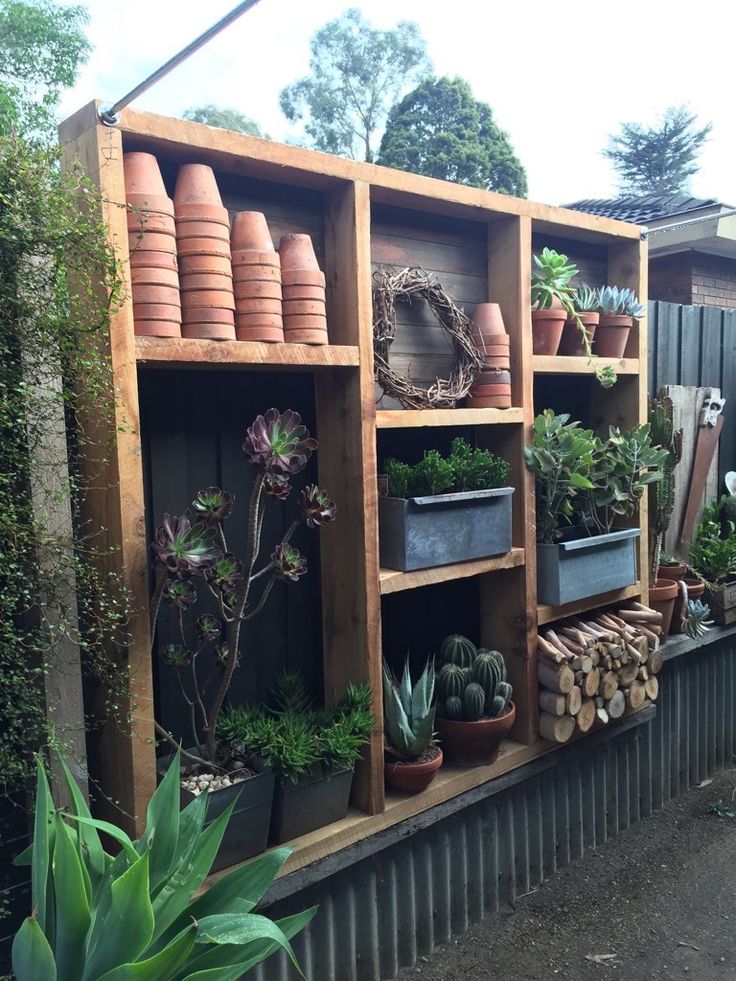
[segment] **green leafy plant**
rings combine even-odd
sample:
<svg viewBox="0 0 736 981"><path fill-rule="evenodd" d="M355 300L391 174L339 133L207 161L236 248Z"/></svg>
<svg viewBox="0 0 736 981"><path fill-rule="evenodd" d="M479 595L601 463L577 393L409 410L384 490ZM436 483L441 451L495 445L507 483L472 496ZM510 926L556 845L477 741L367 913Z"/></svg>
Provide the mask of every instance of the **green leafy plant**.
<svg viewBox="0 0 736 981"><path fill-rule="evenodd" d="M444 457L436 450L425 451L420 461L412 466L390 457L384 461L384 470L388 477L390 497L405 498L455 492L489 489L504 486L510 471L510 466L506 461L487 450L473 447L461 436L452 440L449 456Z"/></svg>
<svg viewBox="0 0 736 981"><path fill-rule="evenodd" d="M416 684L412 684L408 656L400 682L396 679L384 660L383 666L384 728L385 745L388 752L399 757L410 758L420 757L428 747L434 745L435 693L435 673L433 661L428 660Z"/></svg>
<svg viewBox="0 0 736 981"><path fill-rule="evenodd" d="M136 842L114 825L94 819L68 770L64 768L71 805L68 814L54 807L43 766L38 762L35 822L32 844L19 859L19 865L31 861L32 911L19 930L13 944L13 970L17 981L188 981L210 977L223 981L234 981L280 948L286 951L295 967L300 969L288 941L311 921L315 908L275 922L253 911L291 850L276 849L229 873L197 897L217 852L235 803L206 826L207 794L200 795L180 813L180 759L178 754L148 805L146 830ZM114 855L105 851L100 831L116 842L120 850Z"/></svg>
<svg viewBox="0 0 736 981"><path fill-rule="evenodd" d="M495 718L504 715L508 709L513 690L507 679L507 671L504 658L500 652L476 647L471 641L461 635L453 635L444 639L441 647L446 653L446 659L438 675L437 682L439 701L438 712L443 718L476 721L482 717Z"/></svg>
<svg viewBox="0 0 736 981"><path fill-rule="evenodd" d="M681 458L682 450L683 430L674 430L673 413L674 407L672 401L667 395L649 398L649 419L652 441L667 451L661 465L662 478L649 486L649 524L652 546L650 559L652 581L656 582L660 565L663 561L662 546L665 534L668 528L675 501L675 469Z"/></svg>
<svg viewBox="0 0 736 981"><path fill-rule="evenodd" d="M736 579L736 526L733 521L724 518L729 498L724 496L719 500L704 506L700 523L696 526L694 538L690 548L690 564L693 571L711 590L716 590L732 580Z"/></svg>
<svg viewBox="0 0 736 981"><path fill-rule="evenodd" d="M593 312L598 310L599 303L598 290L585 283L580 283L575 289L572 299L575 311L582 313Z"/></svg>

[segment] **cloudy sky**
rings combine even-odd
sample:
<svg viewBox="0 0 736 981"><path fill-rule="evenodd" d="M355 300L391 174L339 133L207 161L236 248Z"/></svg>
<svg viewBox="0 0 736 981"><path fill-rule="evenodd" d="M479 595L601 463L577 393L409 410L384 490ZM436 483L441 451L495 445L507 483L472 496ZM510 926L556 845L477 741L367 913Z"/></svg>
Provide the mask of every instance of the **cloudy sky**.
<svg viewBox="0 0 736 981"><path fill-rule="evenodd" d="M615 175L600 152L622 121L654 122L668 106L683 104L714 127L691 191L736 205L736 121L732 59L727 48L736 26L736 5L705 0L696 4L657 0L620 0L612 6L589 0L512 0L504 3L470 0L379 0L352 4L347 0L261 0L257 6L136 102L134 107L174 116L189 107L209 103L234 107L258 121L275 140L295 134L278 109L279 89L308 71L309 40L316 29L351 6L359 6L375 27L390 28L401 18L419 23L437 74L464 76L477 97L488 102L528 171L530 199L560 204L583 197L604 197L616 193ZM85 0L92 17L89 33L96 50L74 90L66 94L62 108L65 116L95 97L113 102L236 4L236 0L115 0Z"/></svg>

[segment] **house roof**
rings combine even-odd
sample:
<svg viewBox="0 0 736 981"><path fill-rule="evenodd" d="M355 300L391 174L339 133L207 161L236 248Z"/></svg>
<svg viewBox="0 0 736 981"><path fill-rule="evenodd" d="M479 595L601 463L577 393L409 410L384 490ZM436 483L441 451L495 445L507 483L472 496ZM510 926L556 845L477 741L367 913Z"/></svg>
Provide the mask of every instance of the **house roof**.
<svg viewBox="0 0 736 981"><path fill-rule="evenodd" d="M722 209L723 205L715 199L702 199L679 194L671 195L631 195L608 199L585 199L565 205L569 209L631 222L637 224L646 224L669 217L685 215L708 208Z"/></svg>

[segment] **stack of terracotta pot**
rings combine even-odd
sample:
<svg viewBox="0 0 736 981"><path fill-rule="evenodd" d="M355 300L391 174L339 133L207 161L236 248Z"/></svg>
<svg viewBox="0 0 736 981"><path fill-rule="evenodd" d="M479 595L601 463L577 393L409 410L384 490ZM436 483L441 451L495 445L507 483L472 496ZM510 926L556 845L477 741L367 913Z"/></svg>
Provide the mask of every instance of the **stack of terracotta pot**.
<svg viewBox="0 0 736 981"><path fill-rule="evenodd" d="M290 343L313 344L328 344L325 293L325 277L319 267L310 235L304 234L287 234L281 238L279 250L281 258L281 271L283 287L283 308L284 340Z"/></svg>
<svg viewBox="0 0 736 981"><path fill-rule="evenodd" d="M176 222L176 236L179 258L182 313L182 336L189 338L202 338L220 340L235 340L234 312L235 308L231 261L229 217L227 209L223 205L213 170L208 166L200 164L183 164L179 171L174 197L174 207Z"/></svg>
<svg viewBox="0 0 736 981"><path fill-rule="evenodd" d="M181 312L174 217L174 203L167 195L156 157L150 153L132 152L124 155L124 170L126 197L128 207L127 222L129 243L135 334L140 336L181 337Z"/></svg>
<svg viewBox="0 0 736 981"><path fill-rule="evenodd" d="M235 320L236 336L239 341L279 342L284 340L282 311L281 263L279 255L275 250L264 214L257 212L240 212L235 217L231 235L233 277L235 293Z"/></svg>
<svg viewBox="0 0 736 981"><path fill-rule="evenodd" d="M466 403L469 408L507 408L511 406L511 390L509 337L506 331L499 304L495 303L481 303L474 308L472 316L473 322L471 332L472 338L483 359L483 367L468 395Z"/></svg>

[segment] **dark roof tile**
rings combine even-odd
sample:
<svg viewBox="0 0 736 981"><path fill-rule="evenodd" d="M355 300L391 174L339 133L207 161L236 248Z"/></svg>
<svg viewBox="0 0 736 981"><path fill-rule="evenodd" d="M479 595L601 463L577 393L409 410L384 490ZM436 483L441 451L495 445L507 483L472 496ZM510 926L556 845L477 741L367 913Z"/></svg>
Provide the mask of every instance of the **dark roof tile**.
<svg viewBox="0 0 736 981"><path fill-rule="evenodd" d="M646 224L655 220L671 216L677 216L708 207L718 207L721 203L714 199L701 199L683 195L650 195L644 196L630 195L612 199L585 199L565 205L567 208L592 214L640 224Z"/></svg>

